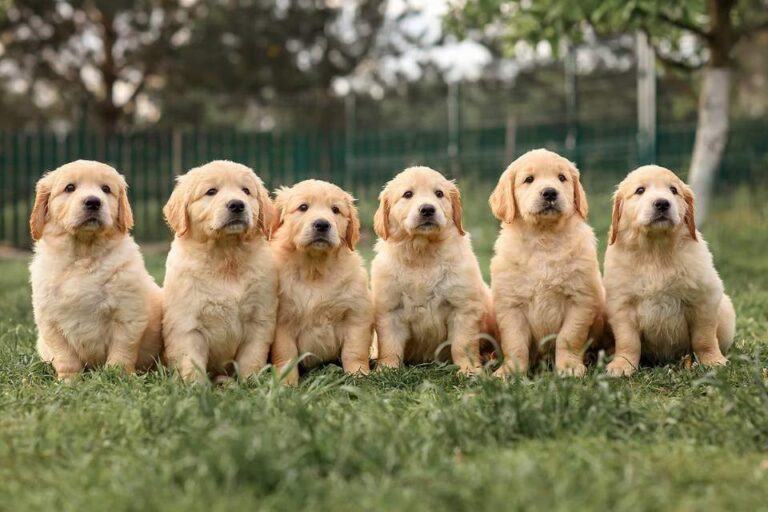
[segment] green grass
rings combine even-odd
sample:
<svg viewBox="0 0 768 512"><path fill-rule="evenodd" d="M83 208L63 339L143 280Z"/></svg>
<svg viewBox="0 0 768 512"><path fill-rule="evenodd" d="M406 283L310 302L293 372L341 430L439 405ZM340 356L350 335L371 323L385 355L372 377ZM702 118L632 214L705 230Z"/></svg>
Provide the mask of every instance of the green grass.
<svg viewBox="0 0 768 512"><path fill-rule="evenodd" d="M738 340L728 368L716 369L645 368L628 380L612 381L595 367L582 380L560 379L545 370L526 380L505 383L489 378L470 380L456 376L451 367L427 366L378 373L363 379L345 377L338 367L326 367L307 376L298 389L285 389L267 372L254 382L223 388L186 386L162 371L128 378L110 370L94 370L72 385L60 384L35 355L26 259L0 261L0 510L83 510L108 507L112 510L378 510L382 509L613 510L768 510L768 209L758 193L741 190L720 201L704 231L738 312ZM486 275L496 228L485 203L490 186L465 186L465 218ZM609 219L608 196L591 196L592 220L603 246ZM164 255L147 256L149 270L161 280ZM364 200L361 209L367 228L375 205ZM362 251L370 259L372 236L365 236Z"/></svg>

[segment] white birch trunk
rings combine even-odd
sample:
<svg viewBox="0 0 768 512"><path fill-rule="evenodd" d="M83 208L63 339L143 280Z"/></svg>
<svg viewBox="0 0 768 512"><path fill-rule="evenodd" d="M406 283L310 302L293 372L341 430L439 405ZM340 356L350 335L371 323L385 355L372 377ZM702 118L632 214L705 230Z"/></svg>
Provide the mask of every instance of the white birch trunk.
<svg viewBox="0 0 768 512"><path fill-rule="evenodd" d="M721 162L727 140L729 128L729 99L731 76L730 68L719 67L704 69L703 82L699 100L697 129L695 142L688 180L694 192L696 199L696 224L704 223L710 204L713 190L715 174Z"/></svg>

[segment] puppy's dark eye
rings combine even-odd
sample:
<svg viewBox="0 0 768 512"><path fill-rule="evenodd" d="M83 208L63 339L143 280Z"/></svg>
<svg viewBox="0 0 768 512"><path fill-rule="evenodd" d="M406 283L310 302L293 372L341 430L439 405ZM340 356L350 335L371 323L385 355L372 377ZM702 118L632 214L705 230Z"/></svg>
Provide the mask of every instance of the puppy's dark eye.
<svg viewBox="0 0 768 512"><path fill-rule="evenodd" d="M209 196L213 196L217 194L218 190L215 188L211 188L206 191L205 195Z"/></svg>
<svg viewBox="0 0 768 512"><path fill-rule="evenodd" d="M560 182L565 182L566 180L566 176L563 174L559 174L558 178Z"/></svg>
<svg viewBox="0 0 768 512"><path fill-rule="evenodd" d="M251 194L249 188L245 187L241 190L247 195L250 196Z"/></svg>
<svg viewBox="0 0 768 512"><path fill-rule="evenodd" d="M306 212L309 208L309 206L307 203L303 203L298 206L298 210L302 212Z"/></svg>
<svg viewBox="0 0 768 512"><path fill-rule="evenodd" d="M678 195L678 190L675 186L671 186L670 189L673 195Z"/></svg>
<svg viewBox="0 0 768 512"><path fill-rule="evenodd" d="M340 209L338 207L334 206L331 209L334 214L338 214L340 213Z"/></svg>
<svg viewBox="0 0 768 512"><path fill-rule="evenodd" d="M64 189L65 192L70 193L75 191L76 187L74 184L67 184Z"/></svg>
<svg viewBox="0 0 768 512"><path fill-rule="evenodd" d="M640 195L642 195L645 191L645 187L638 187L635 192L635 194Z"/></svg>
<svg viewBox="0 0 768 512"><path fill-rule="evenodd" d="M524 183L530 184L531 183L534 181L534 177L533 176L529 176L525 178Z"/></svg>
<svg viewBox="0 0 768 512"><path fill-rule="evenodd" d="M106 194L110 194L111 192L111 190L109 186L107 185L103 185L101 188L102 191Z"/></svg>
<svg viewBox="0 0 768 512"><path fill-rule="evenodd" d="M440 190L437 190L435 193L436 197L441 198L445 197L444 196L444 192Z"/></svg>
<svg viewBox="0 0 768 512"><path fill-rule="evenodd" d="M406 199L409 199L413 197L413 192L411 191L406 191L403 195L402 197Z"/></svg>

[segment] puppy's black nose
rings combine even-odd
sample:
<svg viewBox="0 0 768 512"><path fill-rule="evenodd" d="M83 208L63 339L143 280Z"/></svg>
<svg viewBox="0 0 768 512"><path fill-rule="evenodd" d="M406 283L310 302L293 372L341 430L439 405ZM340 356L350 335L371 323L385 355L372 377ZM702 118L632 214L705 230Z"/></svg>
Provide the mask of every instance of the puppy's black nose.
<svg viewBox="0 0 768 512"><path fill-rule="evenodd" d="M232 200L227 203L227 207L230 212L235 213L242 213L245 208L245 203L240 200Z"/></svg>
<svg viewBox="0 0 768 512"><path fill-rule="evenodd" d="M92 196L88 196L83 200L84 207L88 210L96 211L101 208L102 202L98 197Z"/></svg>
<svg viewBox="0 0 768 512"><path fill-rule="evenodd" d="M315 221L314 220L313 227L315 231L320 233L324 233L330 230L331 224L327 220L321 219L319 219Z"/></svg>
<svg viewBox="0 0 768 512"><path fill-rule="evenodd" d="M420 206L419 211L421 216L424 217L433 217L436 211L434 205L425 204Z"/></svg>
<svg viewBox="0 0 768 512"><path fill-rule="evenodd" d="M558 195L558 191L553 188L549 187L542 190L541 194L544 199L548 201L553 201L557 199Z"/></svg>
<svg viewBox="0 0 768 512"><path fill-rule="evenodd" d="M664 199L658 199L654 201L653 205L657 211L662 212L666 212L670 207L670 203L668 200Z"/></svg>

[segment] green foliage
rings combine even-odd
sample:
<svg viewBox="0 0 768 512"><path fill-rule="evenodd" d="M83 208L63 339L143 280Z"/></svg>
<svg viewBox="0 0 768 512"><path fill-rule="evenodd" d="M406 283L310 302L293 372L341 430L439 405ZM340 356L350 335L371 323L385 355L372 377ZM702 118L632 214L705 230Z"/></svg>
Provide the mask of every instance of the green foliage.
<svg viewBox="0 0 768 512"><path fill-rule="evenodd" d="M742 190L720 201L705 232L738 312L737 344L728 367L716 370L669 367L643 369L630 379L613 381L596 367L583 379L559 379L546 369L529 379L504 383L488 377L472 380L458 377L452 368L432 365L376 373L367 378L346 378L338 367L328 366L305 377L298 389L284 389L268 370L251 382L223 388L186 386L164 372L128 377L111 370L92 370L70 386L56 382L51 370L37 361L25 259L0 262L0 496L16 510L81 510L108 505L111 510L384 510L445 509L554 510L764 510L768 475L768 354L766 343L768 336L768 212L761 191ZM463 183L466 223L486 272L497 225L485 205L490 184ZM591 221L603 243L610 218L609 195L591 193ZM147 256L149 271L161 279L164 253ZM360 208L369 216L376 204L367 200ZM363 251L369 259L371 239L367 236Z"/></svg>

